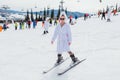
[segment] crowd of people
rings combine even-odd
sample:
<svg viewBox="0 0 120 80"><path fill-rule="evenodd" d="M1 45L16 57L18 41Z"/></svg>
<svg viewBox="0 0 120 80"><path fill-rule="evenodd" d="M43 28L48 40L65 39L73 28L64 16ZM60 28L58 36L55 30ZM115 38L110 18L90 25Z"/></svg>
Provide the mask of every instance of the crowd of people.
<svg viewBox="0 0 120 80"><path fill-rule="evenodd" d="M14 21L14 26L15 30L20 30L29 29L33 28L34 29L37 27L38 21L34 20L32 21L30 20L26 21L20 20L22 21ZM111 21L111 17L112 13L114 17L115 16L117 15L117 10L112 7L108 7L105 11L105 9L101 10L99 10L97 14L98 15L98 19L99 18L102 20L107 20L105 21L109 22ZM59 24L59 19L54 19L54 20L48 17L47 17L45 21L44 19L41 23L43 24L40 26L44 27L44 29L43 34L47 34L48 32L48 28L53 25L56 26L57 26L58 22ZM75 15L75 16L70 15L69 17L67 16L69 20L68 22L71 26L72 25L76 24L76 20L79 18ZM9 29L8 23L6 22L4 22L3 25L0 26L0 30L1 28L0 32L3 31L7 31L5 30ZM91 14L87 13L86 12L83 16L83 20L85 20L85 21L89 18L91 18Z"/></svg>
<svg viewBox="0 0 120 80"><path fill-rule="evenodd" d="M100 10L98 12L98 19L101 15L101 20L103 20L103 19L108 21L106 22L110 22L111 21L111 17L112 13L114 17L115 16L117 15L117 10L111 7L109 7L105 10L106 9Z"/></svg>

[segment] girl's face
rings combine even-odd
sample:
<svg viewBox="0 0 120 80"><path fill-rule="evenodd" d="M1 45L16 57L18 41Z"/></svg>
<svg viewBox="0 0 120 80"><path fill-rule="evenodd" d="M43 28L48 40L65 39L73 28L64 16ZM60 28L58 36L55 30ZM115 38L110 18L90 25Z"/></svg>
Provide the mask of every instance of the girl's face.
<svg viewBox="0 0 120 80"><path fill-rule="evenodd" d="M60 23L64 23L65 21L65 16L61 16L60 19Z"/></svg>

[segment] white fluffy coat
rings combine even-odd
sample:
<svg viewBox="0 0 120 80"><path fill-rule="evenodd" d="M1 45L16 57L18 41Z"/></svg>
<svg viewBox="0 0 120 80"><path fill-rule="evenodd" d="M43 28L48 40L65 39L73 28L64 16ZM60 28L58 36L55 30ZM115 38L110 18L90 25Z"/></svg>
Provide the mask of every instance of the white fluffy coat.
<svg viewBox="0 0 120 80"><path fill-rule="evenodd" d="M53 41L55 41L56 37L57 39L57 52L60 53L68 51L70 51L69 41L71 43L72 40L71 35L71 30L69 24L66 24L66 22L63 26L62 28L60 24L59 23L55 29L54 34L52 40Z"/></svg>

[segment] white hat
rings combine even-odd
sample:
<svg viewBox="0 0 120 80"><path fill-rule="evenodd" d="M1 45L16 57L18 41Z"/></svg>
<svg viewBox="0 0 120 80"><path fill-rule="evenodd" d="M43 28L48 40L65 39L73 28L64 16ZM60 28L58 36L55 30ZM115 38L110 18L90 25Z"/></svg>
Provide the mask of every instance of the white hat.
<svg viewBox="0 0 120 80"><path fill-rule="evenodd" d="M63 14L65 17L65 22L67 22L68 18L65 12L66 11L62 11L60 14L59 19Z"/></svg>

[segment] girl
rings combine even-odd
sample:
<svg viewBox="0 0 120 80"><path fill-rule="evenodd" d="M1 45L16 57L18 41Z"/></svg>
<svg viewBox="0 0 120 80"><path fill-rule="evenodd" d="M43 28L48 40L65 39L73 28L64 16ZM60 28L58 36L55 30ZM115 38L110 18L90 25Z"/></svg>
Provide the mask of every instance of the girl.
<svg viewBox="0 0 120 80"><path fill-rule="evenodd" d="M57 37L57 49L58 55L57 53L58 58L56 63L58 64L63 60L62 53L63 52L68 52L74 64L77 60L78 61L79 60L75 57L73 52L71 52L70 47L72 39L71 36L71 32L70 27L66 22L67 18L65 12L62 12L60 15L59 21L60 21L56 28L55 29L53 37L51 43L52 43L52 45Z"/></svg>

